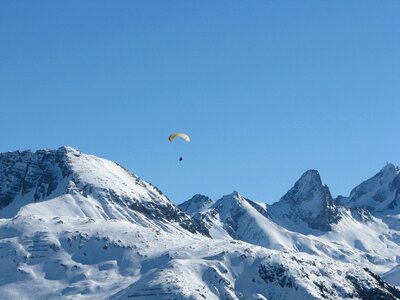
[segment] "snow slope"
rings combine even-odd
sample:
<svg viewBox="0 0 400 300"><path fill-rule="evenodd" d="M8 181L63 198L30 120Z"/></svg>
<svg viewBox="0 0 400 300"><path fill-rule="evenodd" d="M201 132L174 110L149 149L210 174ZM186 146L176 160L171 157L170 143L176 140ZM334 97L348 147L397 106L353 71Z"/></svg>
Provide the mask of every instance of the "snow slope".
<svg viewBox="0 0 400 300"><path fill-rule="evenodd" d="M202 208L198 212L191 210L186 212L205 223L212 237L219 239L223 238L241 240L253 244L272 249L301 252L358 264L380 274L385 273L398 264L400 257L400 245L397 232L392 230L381 220L371 215L368 211L361 209L349 209L334 203L327 187L323 185L319 175L314 171L307 171L294 186L279 202L272 205L262 206L246 198L235 192L216 201L211 205L209 201L206 209ZM193 209L196 200L191 199L180 205L182 209L186 207ZM322 230L311 228L309 224L318 224Z"/></svg>
<svg viewBox="0 0 400 300"><path fill-rule="evenodd" d="M1 237L0 242L1 259L0 280L0 293L3 299L31 299L33 294L38 299L58 298L69 299L270 299L348 299L366 299L367 295L373 295L377 299L394 299L400 297L399 291L383 282L377 276L361 267L302 253L272 250L238 241L212 240L202 235L172 233L142 226L123 220L113 219L107 220L78 217L74 219L59 217L24 215L8 221L3 220L0 226Z"/></svg>
<svg viewBox="0 0 400 300"><path fill-rule="evenodd" d="M181 206L188 214L175 207L156 187L142 180L114 162L88 155L69 147L63 147L57 150L23 151L0 154L0 293L2 299L176 299L400 299L400 292L365 267L363 259L368 254L372 258L393 256L387 262L365 261L379 271L393 269L397 244L390 240L390 234L385 232L387 226L374 217L355 211L344 210L340 216L340 222L334 223L329 231L322 231L322 235L309 236L283 227L271 219L269 208L246 199L236 192L215 202L204 196L197 196ZM362 234L357 238L368 239L368 245L355 243L353 234L343 234L351 226L358 226ZM369 246L376 242L374 232L388 234L380 238L382 246L374 257ZM373 222L367 226L373 231L366 231L362 222Z"/></svg>

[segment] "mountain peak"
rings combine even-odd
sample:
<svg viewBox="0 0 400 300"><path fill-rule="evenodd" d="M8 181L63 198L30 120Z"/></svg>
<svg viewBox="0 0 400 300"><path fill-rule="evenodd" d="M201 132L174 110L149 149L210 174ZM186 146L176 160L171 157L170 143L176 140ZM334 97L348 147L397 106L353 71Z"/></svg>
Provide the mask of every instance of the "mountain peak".
<svg viewBox="0 0 400 300"><path fill-rule="evenodd" d="M320 175L318 171L314 169L310 169L303 173L299 180L297 182L302 185L305 185L309 186L311 184L323 185Z"/></svg>
<svg viewBox="0 0 400 300"><path fill-rule="evenodd" d="M400 166L396 166L392 163L387 163L380 171L379 173L390 176L395 176L399 174L400 174Z"/></svg>
<svg viewBox="0 0 400 300"><path fill-rule="evenodd" d="M142 223L140 215L145 216L155 222L161 221L177 223L184 229L208 235L208 231L198 221L193 220L173 205L165 195L153 185L143 180L118 164L112 161L91 155L87 155L71 147L64 146L54 150L39 150L34 153L30 151L0 154L0 217L13 217L21 211L30 214L33 206L37 210L37 214L65 216L76 215L101 219L117 219ZM56 209L60 205L65 205L63 210ZM32 207L26 209L27 204Z"/></svg>
<svg viewBox="0 0 400 300"><path fill-rule="evenodd" d="M224 202L228 204L229 203L241 203L246 200L245 199L245 198L236 191L233 191L232 193L222 196L222 198L216 202Z"/></svg>
<svg viewBox="0 0 400 300"><path fill-rule="evenodd" d="M328 186L323 184L320 175L318 171L312 169L305 172L289 191L276 203L270 207L270 211L276 220L281 219L285 219L295 224L300 220L306 223L311 228L326 231L330 230L332 224L337 222L340 218L338 209L334 203L330 192Z"/></svg>
<svg viewBox="0 0 400 300"><path fill-rule="evenodd" d="M212 199L207 196L200 194L195 194L192 198L178 205L178 208L190 215L194 216L203 211L209 208L214 202Z"/></svg>
<svg viewBox="0 0 400 300"><path fill-rule="evenodd" d="M359 207L362 208L366 208L371 211L383 212L387 210L400 209L400 167L388 162L377 174L363 182L352 190L349 197L344 199L344 202L350 207L355 208Z"/></svg>
<svg viewBox="0 0 400 300"><path fill-rule="evenodd" d="M196 194L188 201L193 200L191 201L201 202L205 200L210 199L208 196L201 194Z"/></svg>
<svg viewBox="0 0 400 300"><path fill-rule="evenodd" d="M235 199L239 199L243 197L238 193L240 192L234 191L232 193L224 196L225 197L229 197Z"/></svg>
<svg viewBox="0 0 400 300"><path fill-rule="evenodd" d="M323 184L320 176L317 170L311 169L302 174L293 187L280 199L283 201L288 202L296 205L301 203L305 201L310 201L316 198L331 198L329 190L327 186Z"/></svg>

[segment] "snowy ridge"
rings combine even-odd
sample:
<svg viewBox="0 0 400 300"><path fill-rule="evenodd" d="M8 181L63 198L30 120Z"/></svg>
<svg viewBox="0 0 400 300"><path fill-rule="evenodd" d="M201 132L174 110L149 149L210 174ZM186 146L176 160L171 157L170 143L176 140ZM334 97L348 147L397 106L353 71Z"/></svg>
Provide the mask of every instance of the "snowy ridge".
<svg viewBox="0 0 400 300"><path fill-rule="evenodd" d="M12 152L0 155L0 164L5 171L0 176L0 204L3 208L0 212L0 217L13 217L18 213L23 213L28 210L28 215L35 211L39 214L46 212L50 215L57 211L60 216L128 220L142 225L151 224L164 227L166 223L176 223L181 227L192 232L200 232L208 236L207 230L199 221L193 220L180 210L175 207L157 188L136 176L114 162L89 155L83 154L79 151L70 147L62 147L57 150L41 150L34 153L29 151L21 152Z"/></svg>
<svg viewBox="0 0 400 300"><path fill-rule="evenodd" d="M366 208L371 211L381 212L387 210L391 210L400 209L400 167L397 167L390 163L389 163L374 176L359 185L352 190L348 198L343 198L342 200L348 207L361 207Z"/></svg>

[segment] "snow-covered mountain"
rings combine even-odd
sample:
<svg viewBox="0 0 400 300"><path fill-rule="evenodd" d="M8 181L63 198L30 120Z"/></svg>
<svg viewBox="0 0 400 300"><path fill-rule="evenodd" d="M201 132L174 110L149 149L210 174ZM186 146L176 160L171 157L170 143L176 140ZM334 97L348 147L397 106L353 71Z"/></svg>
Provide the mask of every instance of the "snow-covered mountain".
<svg viewBox="0 0 400 300"><path fill-rule="evenodd" d="M400 167L397 167L390 163L388 163L385 167L380 170L376 175L360 184L352 190L348 198L342 198L342 201L349 207L362 207L374 212L381 212L397 210L400 211Z"/></svg>
<svg viewBox="0 0 400 300"><path fill-rule="evenodd" d="M214 238L236 239L272 249L302 252L352 263L359 264L381 274L389 271L400 262L400 237L399 232L392 229L381 219L372 215L368 210L362 208L346 207L338 203L333 199L327 186L323 184L319 174L314 170L306 171L290 190L277 202L271 205L262 205L249 200L235 192L216 201L212 202L204 196L200 199L207 199L207 205L196 211L195 208L199 198L194 198L183 203L180 207L193 217L203 221Z"/></svg>
<svg viewBox="0 0 400 300"><path fill-rule="evenodd" d="M353 208L364 208L368 210L377 217L382 219L388 226L400 232L400 167L397 167L390 163L389 163L376 174L376 175L360 184L352 190L349 197L340 197L339 201L348 207Z"/></svg>
<svg viewBox="0 0 400 300"><path fill-rule="evenodd" d="M128 220L146 226L164 226L169 225L186 229L194 233L198 232L208 236L207 229L199 222L189 217L173 205L165 195L154 186L142 180L116 163L90 155L86 155L75 149L68 147L62 147L57 150L42 150L34 153L27 151L8 152L0 155L0 209L0 217L14 217L17 213L21 214L25 211L30 214L34 212L51 215L56 211L58 216L75 217L85 217L99 219L113 219Z"/></svg>
<svg viewBox="0 0 400 300"><path fill-rule="evenodd" d="M295 252L302 252L361 265L381 274L388 271L396 265L400 259L400 246L394 239L394 235L385 223L371 215L366 211L360 210L354 211L341 207L340 220L333 224L331 230L327 231L312 230L306 234L294 230L290 227L284 227L288 217L284 216L282 221L270 215L270 206L264 207L234 192L221 198L200 212L188 212L194 217L205 223L212 237L216 239L239 240L271 249ZM190 203L191 199L184 203L180 207L193 207Z"/></svg>
<svg viewBox="0 0 400 300"><path fill-rule="evenodd" d="M70 147L63 147L57 150L24 151L0 153L0 299L7 299L86 299L349 299L400 299L399 290L385 282L376 273L385 273L384 277L396 284L396 254L400 255L398 243L386 224L364 210L355 208L351 210L335 203L315 171L308 172L280 202L288 206L293 218L280 213L279 205L268 206L254 202L235 192L216 201L200 194L177 207L155 187L114 162L83 153ZM297 232L293 228L305 229Z"/></svg>

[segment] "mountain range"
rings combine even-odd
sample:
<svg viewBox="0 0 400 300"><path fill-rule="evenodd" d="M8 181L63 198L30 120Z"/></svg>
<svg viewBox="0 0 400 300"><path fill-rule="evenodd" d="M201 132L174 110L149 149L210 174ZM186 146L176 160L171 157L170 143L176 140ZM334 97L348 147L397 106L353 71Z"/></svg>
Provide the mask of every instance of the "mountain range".
<svg viewBox="0 0 400 300"><path fill-rule="evenodd" d="M388 163L375 175L354 188L348 197L341 196L334 198L317 170L307 170L280 200L270 205L253 201L235 191L215 200L199 193L176 207L157 187L143 180L115 162L82 153L72 147L62 147L55 150L17 151L0 154L0 299L7 299L284 299L400 299L400 168Z"/></svg>

